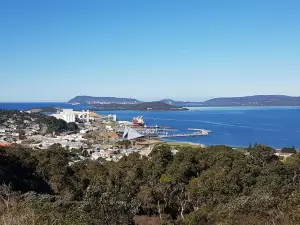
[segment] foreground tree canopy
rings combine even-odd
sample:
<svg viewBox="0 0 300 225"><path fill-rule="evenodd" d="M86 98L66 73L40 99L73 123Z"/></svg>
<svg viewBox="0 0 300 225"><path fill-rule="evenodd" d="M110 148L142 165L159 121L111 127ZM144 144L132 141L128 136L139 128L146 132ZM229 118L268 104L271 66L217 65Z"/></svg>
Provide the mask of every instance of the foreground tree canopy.
<svg viewBox="0 0 300 225"><path fill-rule="evenodd" d="M256 145L247 151L241 152L226 146L212 146L205 149L187 147L180 149L176 155L172 154L170 145L157 145L148 157L133 153L117 162L93 161L87 160L69 165L71 154L60 146L56 144L47 150L37 151L20 147L0 149L0 183L3 184L0 189L1 202L0 207L1 222L6 220L6 224L63 224L72 225L87 224L188 224L192 225L205 224L271 224L300 224L300 154L296 153L284 160L274 155L274 150L266 146Z"/></svg>

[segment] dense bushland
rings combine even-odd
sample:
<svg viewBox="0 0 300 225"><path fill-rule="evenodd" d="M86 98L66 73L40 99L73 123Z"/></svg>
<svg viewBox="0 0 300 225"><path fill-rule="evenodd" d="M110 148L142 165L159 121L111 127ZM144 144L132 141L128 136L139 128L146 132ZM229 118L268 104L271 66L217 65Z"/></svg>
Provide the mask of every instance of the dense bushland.
<svg viewBox="0 0 300 225"><path fill-rule="evenodd" d="M35 150L19 147L0 149L0 181L2 185L0 189L0 224L44 224L90 225L103 224L187 224L194 225L203 224L271 224L300 224L300 154L296 153L285 160L280 159L274 155L274 149L265 146L257 145L243 152L238 151L226 146L212 146L205 149L187 147L181 149L176 155L172 155L170 146L164 144L156 146L148 157L135 153L123 158L118 162L92 161L88 160L70 164L71 153L57 145L47 150Z"/></svg>

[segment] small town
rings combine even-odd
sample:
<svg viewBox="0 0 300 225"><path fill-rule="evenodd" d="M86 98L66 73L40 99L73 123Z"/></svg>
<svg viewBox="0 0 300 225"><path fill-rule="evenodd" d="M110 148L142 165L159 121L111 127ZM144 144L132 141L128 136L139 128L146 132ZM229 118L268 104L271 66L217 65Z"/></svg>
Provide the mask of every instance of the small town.
<svg viewBox="0 0 300 225"><path fill-rule="evenodd" d="M62 120L69 124L73 124L74 130L63 130L60 132L49 132L48 128L45 124L41 123L39 118L36 118L37 114L33 111L21 111L8 119L0 125L0 146L20 145L29 147L36 150L40 150L47 149L54 145L58 144L71 152L77 153L74 162L80 160L84 160L89 158L95 160L102 158L108 161L117 161L124 156L134 152L138 152L142 155L148 155L151 151L154 145L158 144L163 142L153 133L158 133L159 127L146 127L142 117L133 118L133 121L117 121L117 115L112 115L102 116L88 110L84 111L74 111L71 109L60 109L57 113L45 117L53 117L58 120ZM167 136L166 131L163 135ZM202 144L198 147L204 147Z"/></svg>
<svg viewBox="0 0 300 225"><path fill-rule="evenodd" d="M197 1L117 0L112 1L36 0L9 0L0 2L0 83L0 225L300 225L300 24L300 0Z"/></svg>
<svg viewBox="0 0 300 225"><path fill-rule="evenodd" d="M200 129L188 129L196 132L183 134L169 134L169 131L175 131L169 128L156 126L147 126L142 116L133 118L133 121L117 121L117 115L112 114L103 116L88 110L76 111L72 109L58 109L56 114L44 115L46 118L53 117L58 121L63 121L73 128L65 130L49 132L49 128L36 117L41 114L34 110L21 111L6 120L0 126L0 146L8 147L14 145L20 145L29 147L36 150L40 150L47 149L54 145L58 145L74 153L73 161L70 164L86 159L97 160L101 158L107 161L117 161L124 156L128 156L131 153L137 152L141 155L148 156L155 145L166 142L161 138L172 137L203 136L209 135L210 130ZM279 150L274 155L285 157L289 157L292 153L285 153ZM199 144L187 143L200 148L205 148L205 145ZM175 154L178 150L174 147L172 153ZM175 147L178 146L175 141Z"/></svg>

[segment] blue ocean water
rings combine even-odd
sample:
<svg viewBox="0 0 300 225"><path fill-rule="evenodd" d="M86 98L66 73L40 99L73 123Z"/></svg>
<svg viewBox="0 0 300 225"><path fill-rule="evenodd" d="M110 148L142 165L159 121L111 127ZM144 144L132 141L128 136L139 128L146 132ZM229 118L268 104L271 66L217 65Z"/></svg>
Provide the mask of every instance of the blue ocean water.
<svg viewBox="0 0 300 225"><path fill-rule="evenodd" d="M243 146L247 147L251 143L259 143L268 145L277 148L281 148L285 146L294 146L300 149L300 107L255 107L251 108L247 107L221 107L217 108L200 108L197 110L177 112L151 112L129 111L109 111L97 112L100 114L117 114L118 120L130 120L135 116L143 115L148 126L153 125L167 126L171 128L179 130L181 132L188 132L187 128L199 128L207 129L213 131L208 136L188 137L167 139L171 141L193 142L200 143L207 145L222 144L233 146ZM77 109L79 110L87 108L83 106L74 106L63 103L0 103L0 108L11 109L16 109L23 110L38 107L53 106Z"/></svg>
<svg viewBox="0 0 300 225"><path fill-rule="evenodd" d="M12 102L13 103L6 103L8 102L2 103L0 101L0 109L19 110L27 110L35 108L44 107L51 107L68 108L72 108L76 110L80 110L88 108L86 106L78 105L74 105L68 104L61 102L34 102L28 103L24 102L20 103L16 103Z"/></svg>
<svg viewBox="0 0 300 225"><path fill-rule="evenodd" d="M167 126L178 130L181 132L189 132L187 128L197 128L211 130L212 132L207 136L169 138L168 140L172 141L193 142L208 145L222 144L239 147L247 147L250 143L254 144L256 143L265 144L277 148L281 148L287 146L294 146L300 149L300 107L258 107L252 108L242 107L238 108L228 107L222 108L199 108L199 111L169 112L148 112L126 111L104 112L97 112L101 114L113 113L117 114L119 120L131 120L133 116L143 115L147 125L153 125Z"/></svg>

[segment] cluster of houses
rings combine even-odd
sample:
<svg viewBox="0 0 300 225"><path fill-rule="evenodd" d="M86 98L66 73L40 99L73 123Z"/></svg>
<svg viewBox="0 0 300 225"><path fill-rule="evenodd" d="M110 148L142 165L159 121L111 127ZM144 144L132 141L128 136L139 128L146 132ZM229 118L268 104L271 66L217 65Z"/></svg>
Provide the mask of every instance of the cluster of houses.
<svg viewBox="0 0 300 225"><path fill-rule="evenodd" d="M87 140L81 135L79 134L72 134L68 135L57 135L59 136L48 135L42 136L44 135L37 135L31 136L29 140L32 141L27 145L33 148L46 149L55 144L59 144L64 148L71 149L69 150L76 149L87 148L87 145L83 142Z"/></svg>
<svg viewBox="0 0 300 225"><path fill-rule="evenodd" d="M27 120L17 121L11 118L4 122L5 123L0 124L0 141L2 144L5 143L10 143L15 142L21 139L21 138L31 136L37 134L41 131L42 127L37 123L36 124L35 119L31 118L31 120Z"/></svg>
<svg viewBox="0 0 300 225"><path fill-rule="evenodd" d="M128 156L130 154L139 151L135 148L122 149L110 147L109 148L105 148L99 149L101 148L94 150L91 154L91 159L94 160L98 160L99 158L103 158L108 161L117 161L123 157L124 155Z"/></svg>
<svg viewBox="0 0 300 225"><path fill-rule="evenodd" d="M118 146L117 142L125 140L129 140L132 143L144 137L139 132L123 123L117 123L115 115L101 116L95 113L87 111L74 111L71 109L63 109L55 114L51 115L59 119L63 119L67 122L77 122L77 118L81 120L79 124L80 130L79 132L74 132L55 134L46 134L42 131L47 129L47 127L43 127L33 118L27 118L23 120L12 118L7 119L4 123L0 124L0 146L7 146L11 144L19 144L42 150L46 149L55 144L59 144L63 147L71 151L74 149L79 149L86 153L84 158L91 158L92 160L96 160L100 158L111 161L116 161L124 156L140 150L143 145ZM97 135L110 144L99 143L93 140L94 136L89 137L89 132Z"/></svg>

